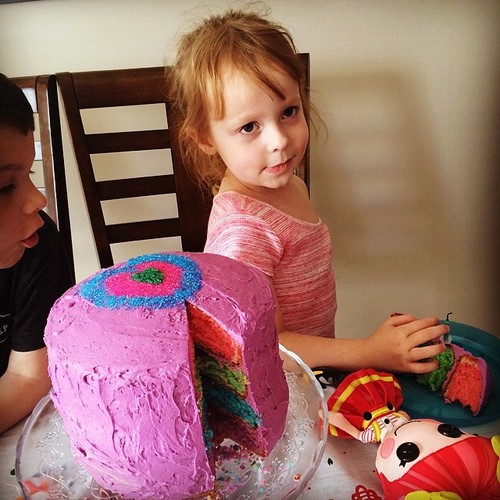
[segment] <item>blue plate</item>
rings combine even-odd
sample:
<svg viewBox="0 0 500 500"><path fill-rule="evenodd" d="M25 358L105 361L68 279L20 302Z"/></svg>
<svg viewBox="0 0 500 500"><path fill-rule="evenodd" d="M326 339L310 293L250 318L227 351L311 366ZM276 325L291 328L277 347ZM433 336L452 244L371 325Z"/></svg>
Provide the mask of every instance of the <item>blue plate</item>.
<svg viewBox="0 0 500 500"><path fill-rule="evenodd" d="M411 418L433 418L440 421L462 427L481 425L500 418L500 338L474 327L460 323L449 321L451 341L476 356L482 357L487 363L494 377L494 382L492 392L488 402L477 416L473 416L469 408L464 408L458 403L445 403L443 398L439 391L433 392L428 388L417 383L414 375L404 374L397 375L402 386L404 399L402 409L408 413Z"/></svg>

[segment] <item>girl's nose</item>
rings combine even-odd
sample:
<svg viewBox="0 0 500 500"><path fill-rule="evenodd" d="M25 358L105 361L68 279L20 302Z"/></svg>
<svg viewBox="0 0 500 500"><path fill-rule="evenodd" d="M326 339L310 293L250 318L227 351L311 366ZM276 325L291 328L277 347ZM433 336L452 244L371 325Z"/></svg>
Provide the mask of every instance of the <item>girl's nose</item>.
<svg viewBox="0 0 500 500"><path fill-rule="evenodd" d="M289 140L287 135L283 129L283 128L278 125L272 126L269 130L269 134L268 141L270 151L279 151L283 149L287 146Z"/></svg>

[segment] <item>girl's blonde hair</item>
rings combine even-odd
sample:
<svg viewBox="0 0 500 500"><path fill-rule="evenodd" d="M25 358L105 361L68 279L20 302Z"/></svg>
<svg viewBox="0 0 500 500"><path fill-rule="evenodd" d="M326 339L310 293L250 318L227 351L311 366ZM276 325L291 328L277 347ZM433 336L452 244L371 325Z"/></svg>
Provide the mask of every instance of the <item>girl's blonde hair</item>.
<svg viewBox="0 0 500 500"><path fill-rule="evenodd" d="M310 119L305 76L302 65L290 33L283 27L255 13L238 10L229 10L225 14L212 16L203 21L197 28L181 37L178 46L176 61L169 76L169 86L173 105L181 116L180 147L185 165L196 178L201 185L215 192L227 168L218 155L209 156L200 149L195 139L204 136L208 133L209 118L214 115L218 118L224 117L223 91L221 77L223 69L230 68L243 73L255 81L266 86L280 98L284 99L279 83L270 79L267 73L269 68L276 68L287 74L298 83L306 120Z"/></svg>

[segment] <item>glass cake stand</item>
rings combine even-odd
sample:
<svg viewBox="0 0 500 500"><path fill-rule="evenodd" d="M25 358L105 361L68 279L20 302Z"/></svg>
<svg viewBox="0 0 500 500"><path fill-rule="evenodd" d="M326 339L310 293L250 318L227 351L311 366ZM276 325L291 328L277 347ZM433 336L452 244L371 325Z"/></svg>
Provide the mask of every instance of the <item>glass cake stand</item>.
<svg viewBox="0 0 500 500"><path fill-rule="evenodd" d="M298 356L280 346L280 353L284 362L285 372L290 394L290 400L284 434L268 457L264 459L227 440L222 443L220 456L216 464L216 474L217 490L222 498L243 500L266 499L296 499L307 485L319 465L327 440L327 422L320 418L320 413L327 414L326 400L322 389L311 371ZM76 462L72 453L69 438L63 426L61 418L47 394L39 403L26 423L18 442L15 468L16 476L24 498L36 500L55 499L85 500L100 499L120 500L119 496L105 490Z"/></svg>

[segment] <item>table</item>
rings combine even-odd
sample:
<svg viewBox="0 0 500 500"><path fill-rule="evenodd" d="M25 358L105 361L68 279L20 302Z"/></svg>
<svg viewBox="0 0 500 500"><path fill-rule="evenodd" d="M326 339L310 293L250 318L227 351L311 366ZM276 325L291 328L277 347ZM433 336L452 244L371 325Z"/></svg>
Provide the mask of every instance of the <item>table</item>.
<svg viewBox="0 0 500 500"><path fill-rule="evenodd" d="M382 491L374 467L378 444L364 444L358 441L329 437L321 462L316 473L301 496L299 500L383 500ZM0 435L0 500L14 500L22 498L14 473L17 440L22 432L24 420ZM500 418L490 423L472 427L464 428L467 432L487 436L500 434Z"/></svg>

